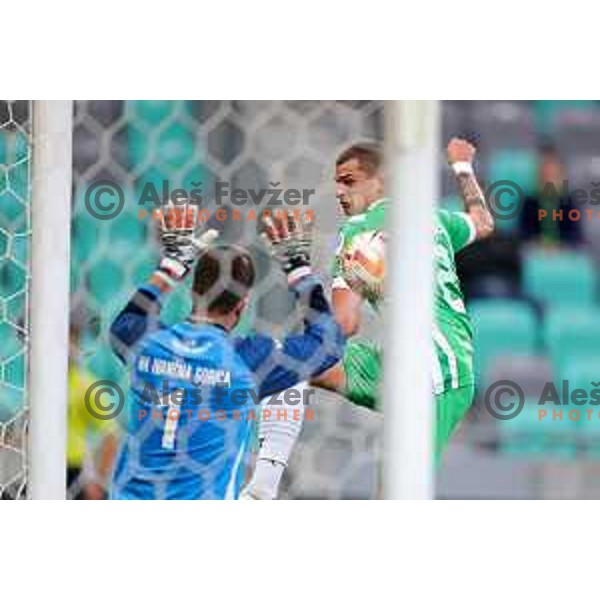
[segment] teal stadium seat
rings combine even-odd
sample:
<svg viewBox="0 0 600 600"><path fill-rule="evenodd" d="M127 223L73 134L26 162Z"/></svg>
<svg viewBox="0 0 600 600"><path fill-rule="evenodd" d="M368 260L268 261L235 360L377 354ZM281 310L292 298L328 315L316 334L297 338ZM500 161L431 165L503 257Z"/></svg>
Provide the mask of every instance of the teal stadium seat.
<svg viewBox="0 0 600 600"><path fill-rule="evenodd" d="M87 272L87 284L91 293L99 305L102 305L122 292L126 283L124 271L124 266L118 262L107 258L100 258L94 261Z"/></svg>
<svg viewBox="0 0 600 600"><path fill-rule="evenodd" d="M130 257L135 255L141 247L148 243L148 225L151 221L150 214L141 219L139 218L137 206L135 206L129 210L123 212L110 222L109 238L111 243L128 244L131 249Z"/></svg>
<svg viewBox="0 0 600 600"><path fill-rule="evenodd" d="M126 370L116 357L112 351L107 345L103 344L93 349L88 350L89 353L83 361L83 365L90 372L92 376L98 379L106 379L117 382L120 386L125 377Z"/></svg>
<svg viewBox="0 0 600 600"><path fill-rule="evenodd" d="M562 420L552 418L551 408L538 405L538 398L528 398L525 402L523 409L517 416L511 419L498 422L499 440L499 446L501 451L516 457L545 460L549 457L564 459L573 459L577 454L577 443L579 428L578 422L570 420L563 415ZM547 409L547 414L539 412Z"/></svg>
<svg viewBox="0 0 600 600"><path fill-rule="evenodd" d="M578 360L590 357L600 356L600 309L594 306L590 307L584 306L576 308L559 306L550 308L546 312L543 327L543 340L556 372L562 371L570 359ZM600 374L600 359L598 363Z"/></svg>
<svg viewBox="0 0 600 600"><path fill-rule="evenodd" d="M72 223L72 263L80 265L87 263L89 259L93 256L97 248L100 231L100 223L107 223L98 221L84 209L73 216Z"/></svg>
<svg viewBox="0 0 600 600"><path fill-rule="evenodd" d="M597 293L598 277L593 261L588 255L573 251L547 252L539 250L529 251L523 258L522 287L527 295L547 306L571 306L575 307L589 305L595 302Z"/></svg>
<svg viewBox="0 0 600 600"><path fill-rule="evenodd" d="M584 455L596 458L600 457L600 405L597 400L591 399L591 394L595 389L597 394L600 390L600 385L594 387L593 383L600 383L600 349L597 349L595 354L573 356L568 359L559 374L557 385L559 394L563 379L569 382L569 394L579 388L585 390L589 399L585 404L578 406L571 402L567 405L555 408L563 408L563 420L568 420L575 424L580 440L580 447ZM572 410L580 411L580 417L578 421L571 421L568 416L568 412ZM591 411L588 416L587 410Z"/></svg>
<svg viewBox="0 0 600 600"><path fill-rule="evenodd" d="M508 299L487 299L472 302L468 308L473 324L476 353L475 358L475 368L477 379L481 382L486 382L490 375L491 368L498 357L505 355L529 355L536 354L538 347L538 323L535 311L529 303L520 300Z"/></svg>
<svg viewBox="0 0 600 600"><path fill-rule="evenodd" d="M489 160L488 179L488 186L497 182L506 181L513 182L519 186L525 195L529 195L535 193L538 183L538 158L536 153L523 149L502 149L492 153ZM511 219L496 219L496 227L501 230L512 231L518 226L519 214L517 209ZM503 192L504 188L508 190L510 186L497 186L494 196L501 204L508 203L511 199L508 191ZM516 202L518 198L514 196Z"/></svg>
<svg viewBox="0 0 600 600"><path fill-rule="evenodd" d="M541 134L552 135L555 133L560 115L567 111L575 111L573 110L584 111L597 110L598 106L597 102L592 100L538 100L534 102L534 111L537 129Z"/></svg>

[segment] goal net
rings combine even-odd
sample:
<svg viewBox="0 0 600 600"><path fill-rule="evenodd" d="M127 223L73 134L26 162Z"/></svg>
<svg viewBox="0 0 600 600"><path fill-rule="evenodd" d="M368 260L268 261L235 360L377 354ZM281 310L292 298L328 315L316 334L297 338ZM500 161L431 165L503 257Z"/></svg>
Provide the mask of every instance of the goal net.
<svg viewBox="0 0 600 600"><path fill-rule="evenodd" d="M31 103L27 101L0 101L0 341L0 493L3 498L22 498L25 492L26 472L26 438L27 412L26 373L28 354L28 317L29 263L31 232L30 187L31 143Z"/></svg>
<svg viewBox="0 0 600 600"><path fill-rule="evenodd" d="M315 211L315 264L328 285L340 222L333 178L335 159L341 150L358 141L383 141L384 119L382 101L75 101L73 114L72 191L67 464L68 498L101 493L114 459L115 442L122 434L126 410L111 422L91 417L83 399L92 382L110 381L127 390L128 374L112 354L107 329L133 292L152 273L158 258L150 205L142 199L200 185L207 210L238 208L243 218L218 223L223 239L251 248L257 259L260 281L246 326L277 337L297 326L297 316L280 272L264 264L255 222L248 215L268 207L276 192L252 196L252 190L299 190L308 199L302 208ZM2 331L0 407L0 489L4 497L23 497L27 486L26 431L28 397L26 388L28 313L28 266L31 231L31 103L3 101L0 116L0 161L3 179L0 194L0 327ZM313 418L306 421L283 482L283 498L373 498L381 495L382 418L376 413L354 406L336 394L318 391L311 404ZM170 295L161 314L168 324L184 319L190 311L189 287L183 286ZM362 335L381 342L384 329L379 317L364 310ZM244 189L251 199L243 205L235 204L234 189Z"/></svg>

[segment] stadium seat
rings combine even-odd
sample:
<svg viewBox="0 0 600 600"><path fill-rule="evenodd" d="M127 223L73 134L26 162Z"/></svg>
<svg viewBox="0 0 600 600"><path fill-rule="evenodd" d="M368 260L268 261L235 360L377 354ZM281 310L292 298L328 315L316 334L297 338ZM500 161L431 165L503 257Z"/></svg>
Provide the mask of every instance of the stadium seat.
<svg viewBox="0 0 600 600"><path fill-rule="evenodd" d="M102 344L90 351L83 361L84 365L91 373L91 374L99 379L107 379L120 384L123 379L125 371L123 366L116 357L111 350L106 344Z"/></svg>
<svg viewBox="0 0 600 600"><path fill-rule="evenodd" d="M100 228L100 221L94 218L86 211L81 211L74 215L72 222L72 263L80 265L87 262L94 254L97 250Z"/></svg>
<svg viewBox="0 0 600 600"><path fill-rule="evenodd" d="M547 306L552 305L579 306L590 305L595 302L597 294L598 277L593 262L587 254L572 251L550 252L552 251L530 250L524 257L523 262L522 285L524 292L533 299Z"/></svg>
<svg viewBox="0 0 600 600"><path fill-rule="evenodd" d="M538 181L538 157L533 151L522 149L503 149L491 153L489 161L488 176L488 187L496 183L495 193L490 195L503 203L510 199L509 194L515 197L515 203L518 199L512 183L519 187L524 195L530 195L536 192ZM515 210L511 218L496 219L496 230L508 232L514 231L519 225L519 211ZM502 181L512 182L500 185ZM507 196L501 196L502 192Z"/></svg>
<svg viewBox="0 0 600 600"><path fill-rule="evenodd" d="M600 310L595 307L579 307L575 309L571 307L552 307L546 313L543 325L543 340L553 364L557 372L563 369L570 358L575 358L600 355Z"/></svg>
<svg viewBox="0 0 600 600"><path fill-rule="evenodd" d="M536 142L535 122L533 112L529 102L523 101L476 101L468 103L470 107L469 121L472 130L478 133L480 148L487 153L502 148L519 148L530 149L534 147Z"/></svg>
<svg viewBox="0 0 600 600"><path fill-rule="evenodd" d="M527 397L539 397L546 386L547 382L554 380L554 374L551 362L548 356L540 355L506 355L496 359L489 373L489 381L494 382L504 380L508 380L516 383ZM485 393L485 389L479 391Z"/></svg>
<svg viewBox="0 0 600 600"><path fill-rule="evenodd" d="M591 397L592 392L600 393L600 385L595 387L594 383L600 382L600 351L596 350L596 353L569 357L560 373L556 383L559 395L564 381L568 382L568 393L572 394L577 389L582 389L587 393L586 402L578 406L569 397L567 405L556 407L556 410L563 408L562 414L563 420L567 420L575 424L579 436L581 453L591 457L600 457L600 403Z"/></svg>
<svg viewBox="0 0 600 600"><path fill-rule="evenodd" d="M137 251L142 246L146 244L148 240L148 224L151 218L150 216L140 219L138 215L137 207L133 206L130 210L124 211L111 221L109 235L111 242L126 243L130 245L133 251Z"/></svg>
<svg viewBox="0 0 600 600"><path fill-rule="evenodd" d="M528 194L535 192L538 182L538 158L535 152L523 149L505 149L493 152L490 157L488 174L490 183L502 180L508 180L513 181L519 185L527 195Z"/></svg>
<svg viewBox="0 0 600 600"><path fill-rule="evenodd" d="M164 120L170 116L180 102L169 100L133 100L127 102L129 109L129 115L131 120L135 122L140 122L148 126L153 126L160 125Z"/></svg>
<svg viewBox="0 0 600 600"><path fill-rule="evenodd" d="M121 292L125 284L125 279L122 266L116 262L105 258L101 258L94 262L89 269L87 275L87 281L89 289L91 293L99 304L101 305Z"/></svg>
<svg viewBox="0 0 600 600"><path fill-rule="evenodd" d="M561 115L566 112L580 111L578 112L588 111L586 112L597 110L598 104L592 100L536 100L533 104L537 130L540 134L555 137L557 125Z"/></svg>
<svg viewBox="0 0 600 600"><path fill-rule="evenodd" d="M161 320L167 324L173 324L184 321L189 316L191 309L191 295L189 287L185 285L184 286L180 286L170 294L161 313Z"/></svg>
<svg viewBox="0 0 600 600"><path fill-rule="evenodd" d="M474 328L475 352L475 370L479 381L487 382L491 373L490 369L498 357L508 355L525 355L530 356L536 353L538 347L537 330L538 325L535 310L528 302L510 299L489 299L474 301L469 305L468 310L471 315Z"/></svg>
<svg viewBox="0 0 600 600"><path fill-rule="evenodd" d="M8 421L20 411L23 409L24 403L24 390L15 388L0 381L0 420L3 424Z"/></svg>
<svg viewBox="0 0 600 600"><path fill-rule="evenodd" d="M15 387L24 388L25 384L25 353L21 353L16 356L4 364L4 371L3 380L7 383Z"/></svg>
<svg viewBox="0 0 600 600"><path fill-rule="evenodd" d="M513 455L518 455L524 458L538 458L545 461L548 457L571 459L577 456L578 422L564 417L558 418L558 414L553 415L551 408L540 406L538 397L526 398L522 411L515 418L499 421L498 431L501 451Z"/></svg>
<svg viewBox="0 0 600 600"><path fill-rule="evenodd" d="M567 111L559 115L556 128L557 132L556 138L559 150L562 155L566 157L596 155L600 154L600 112L597 110L587 110Z"/></svg>

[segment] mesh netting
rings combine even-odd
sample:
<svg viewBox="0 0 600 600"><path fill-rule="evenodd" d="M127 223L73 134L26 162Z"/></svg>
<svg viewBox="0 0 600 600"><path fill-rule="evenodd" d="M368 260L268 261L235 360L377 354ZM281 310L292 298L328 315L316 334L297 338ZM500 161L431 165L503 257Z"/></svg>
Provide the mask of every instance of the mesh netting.
<svg viewBox="0 0 600 600"><path fill-rule="evenodd" d="M201 182L203 205L214 216L210 223L222 231L222 239L251 248L260 273L251 314L251 327L277 337L299 325L280 269L272 269L257 240L257 225L248 214L266 207L269 196L241 207L233 204L232 190L290 189L313 190L306 205L316 213L316 264L326 275L330 270L339 222L333 182L333 167L336 154L351 142L382 138L382 105L378 102L281 101L134 101L130 102L76 102L74 141L74 197L72 281L73 299L83 324L79 365L95 378L111 379L126 387L128 377L111 353L105 333L110 322L134 290L152 272L158 257L156 244L152 239L152 218L140 218L140 200L150 183L160 195L167 180L170 192L178 187L189 190L193 182ZM319 394L315 404L315 419L306 425L286 480L287 495L294 497L356 497L373 495L376 475L377 446L379 419L329 394ZM91 216L83 199L91 184L104 180L114 181L123 189L124 207L118 217L103 221ZM162 312L165 322L173 323L185 318L190 310L189 290L185 285L172 294ZM229 211L236 208L242 212L242 220L215 221L214 210L222 207ZM226 195L216 191L217 181L229 186Z"/></svg>
<svg viewBox="0 0 600 600"><path fill-rule="evenodd" d="M27 359L27 338L28 324L27 315L30 230L30 164L31 152L30 103L26 101L1 101L0 106L0 339L0 492L2 498L19 498L24 496L26 476L26 438L27 404L25 378Z"/></svg>
<svg viewBox="0 0 600 600"><path fill-rule="evenodd" d="M146 280L157 264L158 251L151 214L142 217L139 211L156 207L142 202L150 186L159 194L200 184L205 208L210 211L210 224L221 230L222 240L248 247L256 262L259 282L249 314L242 326L278 337L299 327L298 316L279 267L274 269L257 235L257 221L250 213L260 213L274 196L256 198L241 207L234 202L233 190L291 189L308 190L306 206L315 213L315 262L328 283L339 221L333 178L335 156L352 141L380 140L382 136L382 102L369 101L76 101L73 138L73 212L72 231L68 465L69 497L97 497L114 458L115 438L122 437L124 410L118 422L108 423L94 418L85 407L84 394L96 380L110 380L127 390L129 374L111 353L107 328L136 288ZM1 112L0 161L3 172L0 217L0 302L2 382L0 401L1 443L0 485L5 496L16 497L25 490L25 464L24 459L26 290L29 229L29 103L3 103ZM314 420L307 422L284 482L285 497L370 497L376 493L380 419L354 406L331 394L317 394ZM185 320L190 310L189 283L171 294L161 313L166 324ZM123 207L114 218L106 204L91 211L90 191L107 185L114 187L110 198ZM369 336L377 335L378 323L367 314ZM214 217L219 207L229 215L224 221ZM242 218L232 218L236 210Z"/></svg>

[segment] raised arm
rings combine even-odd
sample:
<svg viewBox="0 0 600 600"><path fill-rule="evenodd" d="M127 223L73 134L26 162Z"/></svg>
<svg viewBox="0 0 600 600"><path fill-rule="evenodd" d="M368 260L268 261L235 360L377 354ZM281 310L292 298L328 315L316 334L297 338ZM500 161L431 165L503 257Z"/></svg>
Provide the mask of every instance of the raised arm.
<svg viewBox="0 0 600 600"><path fill-rule="evenodd" d="M188 275L199 252L219 235L215 230L209 230L198 236L197 206L169 207L159 213L158 230L161 249L161 258L157 268L146 284L137 289L124 308L112 323L110 329L110 340L113 350L122 362L126 362L132 349L144 336L160 327L159 317L162 296L170 291Z"/></svg>
<svg viewBox="0 0 600 600"><path fill-rule="evenodd" d="M318 375L340 360L345 339L341 330L334 318L320 281L312 272L310 261L311 231L300 221L285 218L266 221L266 239L271 248L273 256L280 264L287 277L290 288L295 295L303 317L303 329L301 333L287 336L281 343L265 336L251 336L239 339L237 343L238 351L255 373L261 395L267 395L287 388Z"/></svg>
<svg viewBox="0 0 600 600"><path fill-rule="evenodd" d="M455 173L459 191L463 200L465 212L469 215L475 228L477 239L482 239L491 235L494 230L494 218L488 209L484 195L477 181L473 168L473 159L476 151L474 146L464 139L454 138L449 143L447 150L448 161Z"/></svg>
<svg viewBox="0 0 600 600"><path fill-rule="evenodd" d="M261 397L281 391L317 376L334 365L341 359L345 340L344 336L332 313L321 283L314 274L306 274L291 286L303 314L303 329L301 333L289 335L279 342L261 334L241 337L236 340L236 349L255 374Z"/></svg>

